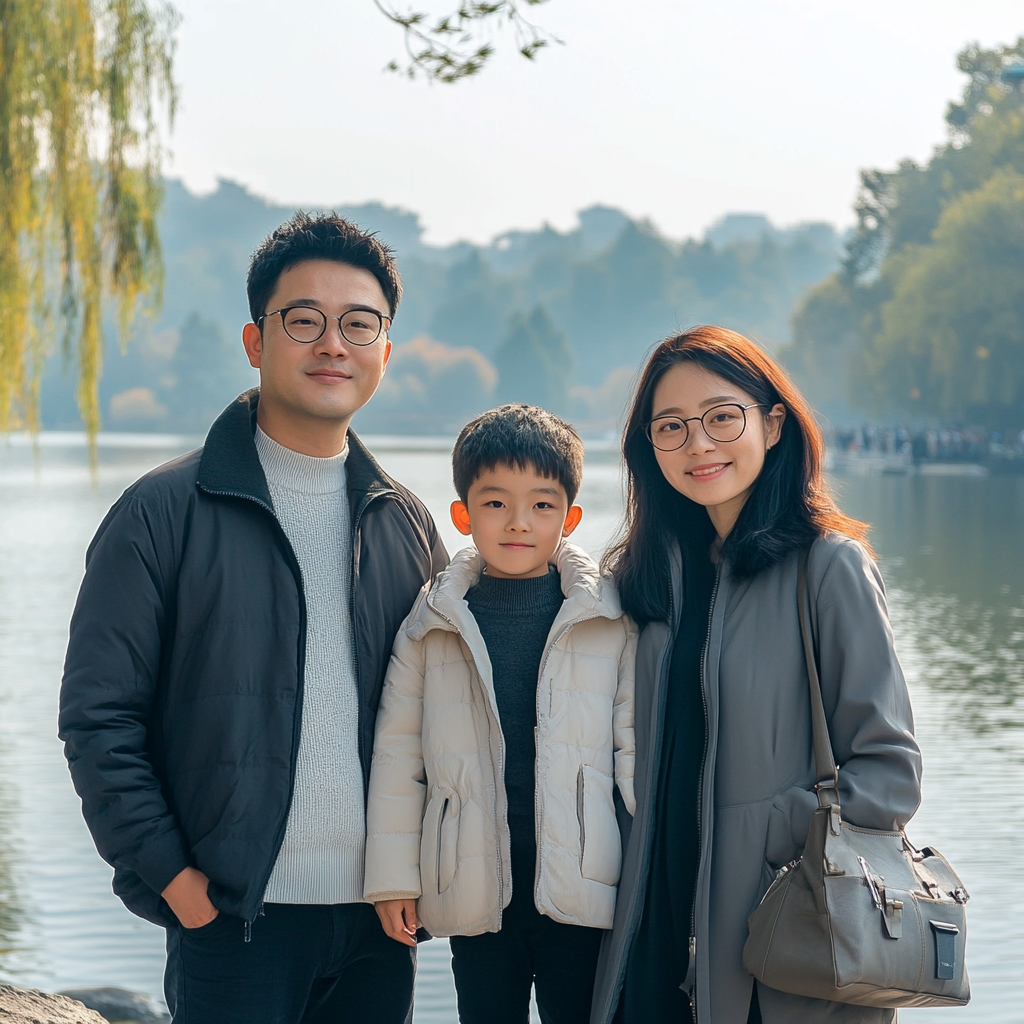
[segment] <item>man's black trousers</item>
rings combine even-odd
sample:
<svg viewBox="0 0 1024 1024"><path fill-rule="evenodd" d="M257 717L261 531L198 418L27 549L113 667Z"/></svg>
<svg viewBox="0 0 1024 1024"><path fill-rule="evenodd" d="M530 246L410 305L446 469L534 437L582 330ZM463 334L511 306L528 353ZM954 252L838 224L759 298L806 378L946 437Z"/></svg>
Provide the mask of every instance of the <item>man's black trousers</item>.
<svg viewBox="0 0 1024 1024"><path fill-rule="evenodd" d="M328 906L267 904L264 913L252 923L249 943L245 941L245 922L223 914L199 929L168 929L165 996L174 1024L406 1024L411 1021L416 951L386 937L373 906L359 903Z"/></svg>

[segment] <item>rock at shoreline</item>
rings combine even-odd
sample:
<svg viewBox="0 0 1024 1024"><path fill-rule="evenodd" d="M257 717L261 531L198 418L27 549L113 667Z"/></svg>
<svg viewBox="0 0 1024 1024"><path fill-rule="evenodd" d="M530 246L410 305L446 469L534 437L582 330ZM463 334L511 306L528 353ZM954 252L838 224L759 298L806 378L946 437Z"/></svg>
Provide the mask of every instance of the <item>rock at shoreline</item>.
<svg viewBox="0 0 1024 1024"><path fill-rule="evenodd" d="M26 990L8 985L0 985L0 1020L5 1024L106 1024L105 1018L80 1002L66 996L46 993L39 990Z"/></svg>
<svg viewBox="0 0 1024 1024"><path fill-rule="evenodd" d="M132 1022L132 1024L166 1024L170 1018L148 997L122 988L112 987L91 987L63 991L63 995L79 1001L92 1010L98 1012L107 1022Z"/></svg>

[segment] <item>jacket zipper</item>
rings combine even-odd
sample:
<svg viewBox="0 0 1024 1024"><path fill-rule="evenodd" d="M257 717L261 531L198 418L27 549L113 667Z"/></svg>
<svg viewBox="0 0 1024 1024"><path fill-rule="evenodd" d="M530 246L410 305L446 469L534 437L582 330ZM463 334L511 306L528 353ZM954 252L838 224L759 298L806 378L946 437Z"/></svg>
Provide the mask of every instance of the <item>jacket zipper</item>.
<svg viewBox="0 0 1024 1024"><path fill-rule="evenodd" d="M498 923L500 928L503 915L503 897L504 893L503 872L500 853L500 835L498 827L496 795L495 797L494 812L494 832L499 892ZM566 632L582 622L601 617L600 615L589 615L577 618L566 624L548 645L541 666L538 682L543 678L550 652ZM500 719L496 719L498 723L498 731L500 740L498 772L504 786L504 738L500 726ZM455 633L463 636L455 622L431 603L432 610L447 622ZM535 811L535 833L537 845L538 866L540 854L540 816ZM535 754L535 808L539 808L539 786L537 778L537 760L538 750ZM540 702L538 685L536 708L539 724L540 718ZM535 883L535 901L538 895L539 879L539 871ZM503 821L507 831L507 799ZM539 730L535 730L535 735L539 735Z"/></svg>
<svg viewBox="0 0 1024 1024"><path fill-rule="evenodd" d="M293 715L293 743L290 761L289 790L287 808L275 834L273 846L273 855L259 887L260 901L252 918L244 918L244 940L247 944L251 939L251 929L256 917L264 915L264 902L262 898L283 842L290 808L293 796L304 699L304 677L307 622L304 585L300 567L291 544L272 507L253 495L234 491L216 490L209 493L251 501L270 515L291 558L291 568L297 583L300 599L300 641L296 705Z"/></svg>
<svg viewBox="0 0 1024 1024"><path fill-rule="evenodd" d="M218 490L209 493L251 501L270 515L291 557L293 574L296 578L301 599L300 612L300 662L297 683L297 698L293 721L293 743L290 766L288 805L289 811L293 796L304 699L304 680L306 627L305 592L300 568L292 547L272 507L255 496L241 492ZM350 619L353 626L353 664L358 688L359 669L358 664L358 645L356 641L354 610L356 576L357 572L356 547L357 532L365 509L377 498L398 493L388 488L366 497L357 508L350 533L350 541L352 548L352 567L350 583L349 604ZM244 941L249 942L251 938L251 929L256 917L264 915L264 904L262 897L283 843L288 817L287 810L275 834L272 856L259 888L261 897L253 918L244 918ZM357 753L362 771L363 755L362 730L360 726L357 730Z"/></svg>
<svg viewBox="0 0 1024 1024"><path fill-rule="evenodd" d="M547 646L541 664L535 701L537 721L535 732L535 841L536 850L534 892L534 908L539 898L541 854L541 825L542 817L539 781L539 725L541 721L540 696L540 684L544 677L550 653L565 634L580 623L603 617L599 613L579 617L567 623ZM507 800L505 825L507 829Z"/></svg>
<svg viewBox="0 0 1024 1024"><path fill-rule="evenodd" d="M705 683L706 660L710 639L711 626L721 575L721 563L717 569L708 612L707 629L701 653L699 678L704 720L704 744L698 781L697 822L698 854L698 868L694 894L691 906L690 930L688 948L688 966L683 985L684 993L689 1001L694 1022L697 1023L696 974L697 940L696 933L696 890L699 879L702 850L702 812L704 779L709 741L708 707Z"/></svg>

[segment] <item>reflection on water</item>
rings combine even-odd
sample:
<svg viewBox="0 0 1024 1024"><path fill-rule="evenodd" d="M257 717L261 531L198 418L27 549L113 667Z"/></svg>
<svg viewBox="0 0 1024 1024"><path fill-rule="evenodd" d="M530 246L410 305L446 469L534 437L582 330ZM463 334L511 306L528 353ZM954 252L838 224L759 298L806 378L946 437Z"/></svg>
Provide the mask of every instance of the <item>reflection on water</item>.
<svg viewBox="0 0 1024 1024"><path fill-rule="evenodd" d="M912 688L919 736L925 753L925 801L909 832L916 841L934 844L954 862L971 893L969 961L976 999L966 1010L906 1011L901 1017L910 1022L956 1021L1007 1024L1021 1020L1019 997L1024 988L1024 887L1014 870L1024 819L1024 481L1013 478L965 479L863 476L838 481L845 510L874 524L872 536L886 577L897 644ZM49 988L113 984L159 996L162 967L162 932L127 913L109 890L110 871L93 852L55 735L56 700L68 625L88 540L111 502L138 474L176 454L171 440L162 448L101 447L98 480L91 483L82 448L43 447L37 467L27 449L0 447L0 979ZM384 467L422 496L434 515L451 551L462 541L446 517L452 492L447 454L437 446L411 453L380 444L377 451ZM622 500L618 469L605 458L588 460L580 501L587 513L574 539L594 553L602 551L616 528ZM451 1024L456 1018L446 942L433 941L420 948L416 1024Z"/></svg>
<svg viewBox="0 0 1024 1024"><path fill-rule="evenodd" d="M13 868L18 856L16 847L13 809L5 789L0 788L0 975L4 961L19 944L19 931L22 914L22 909ZM0 762L0 780L13 774Z"/></svg>
<svg viewBox="0 0 1024 1024"><path fill-rule="evenodd" d="M838 484L845 511L873 523L872 540L879 553L894 605L894 618L902 638L916 650L924 640L927 646L924 656L915 659L916 679L943 694L946 711L964 728L986 736L986 743L1006 743L1008 752L1024 757L1024 616L1024 477L1008 476L981 479L879 476L843 479Z"/></svg>

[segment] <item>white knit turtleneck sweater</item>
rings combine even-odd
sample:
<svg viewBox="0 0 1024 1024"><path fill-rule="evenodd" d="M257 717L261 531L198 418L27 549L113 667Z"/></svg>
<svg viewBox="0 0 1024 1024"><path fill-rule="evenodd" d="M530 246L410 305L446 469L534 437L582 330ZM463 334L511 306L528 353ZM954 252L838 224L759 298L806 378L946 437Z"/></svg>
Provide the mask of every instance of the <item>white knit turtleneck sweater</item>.
<svg viewBox="0 0 1024 1024"><path fill-rule="evenodd" d="M362 901L365 830L363 782L358 752L358 705L352 624L350 616L351 554L350 517L346 489L345 451L329 459L306 456L281 446L257 428L256 445L277 516L300 565L306 601L306 652L301 732L293 793L284 840L264 894L265 902L313 904L349 903Z"/></svg>

